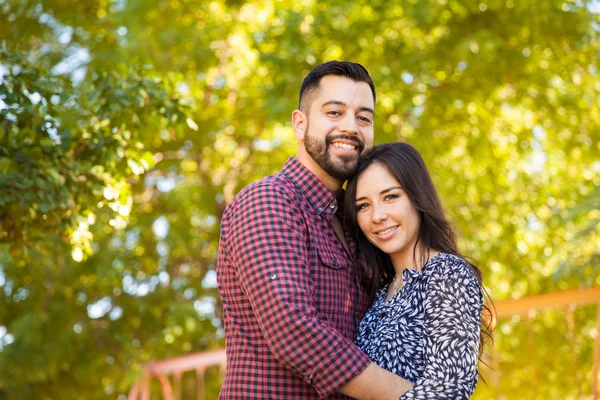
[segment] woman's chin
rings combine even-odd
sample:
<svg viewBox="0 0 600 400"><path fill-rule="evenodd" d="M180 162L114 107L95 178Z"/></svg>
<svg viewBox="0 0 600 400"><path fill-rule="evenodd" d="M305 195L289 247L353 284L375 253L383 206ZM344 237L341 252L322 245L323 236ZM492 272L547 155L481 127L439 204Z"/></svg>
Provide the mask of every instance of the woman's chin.
<svg viewBox="0 0 600 400"><path fill-rule="evenodd" d="M375 241L370 242L385 254L390 255L396 252L397 246L392 243L383 243Z"/></svg>

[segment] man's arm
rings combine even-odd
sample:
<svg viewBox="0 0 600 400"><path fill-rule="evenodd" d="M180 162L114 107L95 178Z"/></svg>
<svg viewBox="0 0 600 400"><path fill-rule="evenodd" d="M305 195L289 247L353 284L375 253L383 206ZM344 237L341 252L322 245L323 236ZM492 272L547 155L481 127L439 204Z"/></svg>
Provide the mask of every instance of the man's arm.
<svg viewBox="0 0 600 400"><path fill-rule="evenodd" d="M328 323L319 318L309 272L304 223L294 198L290 198L272 186L262 185L257 187L238 203L228 237L227 251L233 260L239 281L250 302L264 337L274 357L283 365L312 385L322 398L338 390L345 394L358 399L394 400L411 388L412 384L396 375L375 365L353 342L345 338Z"/></svg>
<svg viewBox="0 0 600 400"><path fill-rule="evenodd" d="M361 400L396 400L401 396L412 388L413 384L393 373L382 368L371 362L367 368L360 374L341 387L339 391L348 396Z"/></svg>
<svg viewBox="0 0 600 400"><path fill-rule="evenodd" d="M242 195L239 199L229 221L229 230L223 249L230 257L239 283L252 308L263 337L271 353L279 363L311 385L322 398L332 394L344 384L363 372L371 360L350 340L344 337L318 314L314 288L310 274L310 256L307 244L306 227L294 194L289 194L268 184L259 184Z"/></svg>

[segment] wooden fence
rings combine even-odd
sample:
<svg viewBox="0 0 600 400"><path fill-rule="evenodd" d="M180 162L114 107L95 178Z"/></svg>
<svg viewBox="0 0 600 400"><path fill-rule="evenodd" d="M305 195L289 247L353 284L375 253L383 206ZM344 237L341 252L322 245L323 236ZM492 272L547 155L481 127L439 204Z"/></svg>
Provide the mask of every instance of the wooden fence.
<svg viewBox="0 0 600 400"><path fill-rule="evenodd" d="M197 400L205 400L205 374L208 367L219 366L222 374L224 374L226 361L225 350L213 350L215 351L202 352L160 361L152 361L144 367L142 376L129 392L128 400L150 400L150 387L151 379L156 378L161 386L163 400L181 400L182 391L181 386L183 372L196 371ZM573 312L577 306L592 304L600 304L600 286L588 289L564 291L526 297L520 299L503 301L495 304L496 318L507 317L518 314L522 314L530 321L533 312L543 310L563 307L566 311L566 321L570 330L574 329ZM595 361L593 379L593 386L594 400L600 400L600 307L599 305L596 320L597 332L595 346ZM492 354L492 359L496 355Z"/></svg>

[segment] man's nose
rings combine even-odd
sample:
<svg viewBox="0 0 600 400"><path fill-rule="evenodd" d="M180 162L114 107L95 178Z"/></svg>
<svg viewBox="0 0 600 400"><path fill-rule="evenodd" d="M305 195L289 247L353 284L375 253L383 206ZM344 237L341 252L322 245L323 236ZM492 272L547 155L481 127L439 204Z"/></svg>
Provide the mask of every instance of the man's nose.
<svg viewBox="0 0 600 400"><path fill-rule="evenodd" d="M343 119L340 127L339 130L347 134L351 134L355 135L358 134L358 125L354 113L348 112Z"/></svg>

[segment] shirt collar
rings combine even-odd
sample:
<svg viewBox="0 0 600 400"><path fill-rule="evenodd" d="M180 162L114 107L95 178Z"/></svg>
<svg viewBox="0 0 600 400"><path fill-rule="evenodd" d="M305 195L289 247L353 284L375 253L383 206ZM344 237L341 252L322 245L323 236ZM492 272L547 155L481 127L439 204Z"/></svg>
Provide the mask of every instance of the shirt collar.
<svg viewBox="0 0 600 400"><path fill-rule="evenodd" d="M421 275L421 271L413 270L414 269L405 268L402 273L402 277L404 284L408 284L413 282L415 280Z"/></svg>
<svg viewBox="0 0 600 400"><path fill-rule="evenodd" d="M402 275L403 282L406 284L408 283L412 283L418 279L426 274L429 274L432 269L433 262L431 262L439 257L443 253L439 253L429 259L422 269L418 270L411 269L407 268L404 269Z"/></svg>
<svg viewBox="0 0 600 400"><path fill-rule="evenodd" d="M303 193L319 214L332 214L336 212L340 204L344 204L340 199L336 199L333 193L329 191L322 181L318 178L295 157L290 157L282 168L281 173L290 179ZM340 189L340 198L343 199L343 191Z"/></svg>

